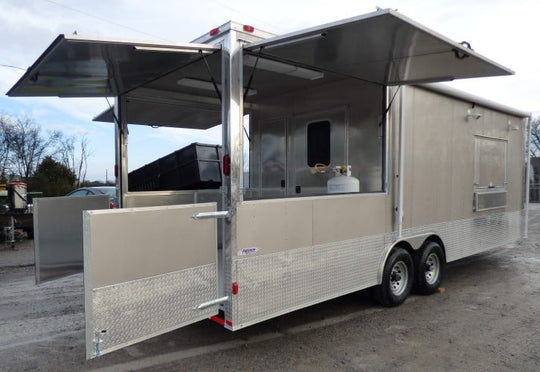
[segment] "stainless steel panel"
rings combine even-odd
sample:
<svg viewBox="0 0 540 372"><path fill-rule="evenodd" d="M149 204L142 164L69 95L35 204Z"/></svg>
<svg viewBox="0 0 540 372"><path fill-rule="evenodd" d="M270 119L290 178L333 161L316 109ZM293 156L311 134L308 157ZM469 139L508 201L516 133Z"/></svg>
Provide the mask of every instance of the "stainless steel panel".
<svg viewBox="0 0 540 372"><path fill-rule="evenodd" d="M135 208L101 211L87 211L84 215L84 265L87 359L100 355L208 317L217 313L217 305L202 311L193 309L204 302L217 298L217 276L216 220L193 220L192 215L201 212L212 212L216 210L214 203L161 207Z"/></svg>
<svg viewBox="0 0 540 372"><path fill-rule="evenodd" d="M141 207L158 206L175 205L201 203L214 202L218 204L218 210L220 210L222 195L221 191L216 189L217 190L205 190L159 191L137 192L130 192L126 194L126 207Z"/></svg>
<svg viewBox="0 0 540 372"><path fill-rule="evenodd" d="M352 168L352 175L360 180L360 192L375 192L383 190L383 171L385 135L385 127L381 120L381 114L384 110L383 105L384 91L382 87L352 80L343 80L338 82L322 85L307 91L303 90L275 96L259 98L253 109L251 155L250 169L254 182L263 177L268 177L268 183L275 187L271 190L267 190L263 187L255 197L268 198L279 192L275 188L276 184L280 186L282 178L278 177L272 180L273 173L266 175L259 159L283 148L283 140L277 140L278 132L283 133L282 122L287 120L286 153L271 156L279 158L281 163L286 159L287 172L286 183L288 196L327 194L326 182L333 174L313 174L307 162L307 125L312 122L327 120L331 122L331 166L349 164ZM265 144L260 143L262 136L270 140ZM296 194L296 186L300 186L300 193Z"/></svg>
<svg viewBox="0 0 540 372"><path fill-rule="evenodd" d="M86 210L109 209L109 197L104 195L84 197L34 198L34 240L36 275L36 283L40 283L83 271L83 235L82 212Z"/></svg>
<svg viewBox="0 0 540 372"><path fill-rule="evenodd" d="M327 190L327 182L333 175L331 172L323 174L314 174L308 164L308 148L307 133L308 125L315 122L326 121L330 123L330 164L325 164L332 167L340 165L346 164L347 139L346 135L348 128L348 120L346 107L342 107L336 109L325 111L318 111L314 110L308 114L298 115L294 117L293 126L289 137L290 145L290 158L288 163L290 179L288 186L287 194L301 196L326 194Z"/></svg>
<svg viewBox="0 0 540 372"><path fill-rule="evenodd" d="M287 188L287 177L286 173L287 165L287 121L285 117L261 122L258 127L261 129L260 138L260 163L261 167L260 174L260 198L268 198L285 197Z"/></svg>
<svg viewBox="0 0 540 372"><path fill-rule="evenodd" d="M207 53L217 52L221 48L208 45L180 43L154 43L108 39L91 39L75 35L60 35L28 70L25 74L8 92L8 96L51 96L92 97L117 96L185 65L201 58L200 52Z"/></svg>
<svg viewBox="0 0 540 372"><path fill-rule="evenodd" d="M394 11L387 9L364 15L253 43L245 48L266 58L273 58L310 67L356 77L368 81L391 85L406 84L433 81L444 81L463 78L514 74L512 71L455 42L448 39Z"/></svg>

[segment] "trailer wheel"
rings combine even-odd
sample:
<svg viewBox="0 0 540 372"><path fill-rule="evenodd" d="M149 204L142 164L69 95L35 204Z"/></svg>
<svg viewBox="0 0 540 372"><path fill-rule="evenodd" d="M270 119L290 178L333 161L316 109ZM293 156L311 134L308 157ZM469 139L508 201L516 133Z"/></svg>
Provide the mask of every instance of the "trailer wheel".
<svg viewBox="0 0 540 372"><path fill-rule="evenodd" d="M415 266L417 270L415 285L415 291L421 294L432 294L437 290L442 280L444 272L444 255L441 246L435 242L428 242L425 246L419 253L416 258Z"/></svg>
<svg viewBox="0 0 540 372"><path fill-rule="evenodd" d="M391 254L386 261L383 272L382 283L374 288L374 297L381 305L390 307L399 305L405 301L412 289L414 274L413 260L410 254L404 248L396 248Z"/></svg>

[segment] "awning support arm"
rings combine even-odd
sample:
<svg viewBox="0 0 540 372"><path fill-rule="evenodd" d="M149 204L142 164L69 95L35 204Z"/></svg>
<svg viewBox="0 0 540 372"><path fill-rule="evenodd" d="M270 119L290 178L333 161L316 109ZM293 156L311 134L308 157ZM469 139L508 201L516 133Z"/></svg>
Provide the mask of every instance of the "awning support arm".
<svg viewBox="0 0 540 372"><path fill-rule="evenodd" d="M200 54L202 58L205 63L206 68L209 75L211 79L211 81L217 94L221 103L222 100L222 96L220 91L217 85L217 83L213 75L207 60L204 54L200 50Z"/></svg>
<svg viewBox="0 0 540 372"><path fill-rule="evenodd" d="M251 87L252 82L257 65L263 48L260 48L258 53L257 53L255 62L251 70L250 76L246 87L244 91L244 98L243 96L244 101L246 100L249 90Z"/></svg>

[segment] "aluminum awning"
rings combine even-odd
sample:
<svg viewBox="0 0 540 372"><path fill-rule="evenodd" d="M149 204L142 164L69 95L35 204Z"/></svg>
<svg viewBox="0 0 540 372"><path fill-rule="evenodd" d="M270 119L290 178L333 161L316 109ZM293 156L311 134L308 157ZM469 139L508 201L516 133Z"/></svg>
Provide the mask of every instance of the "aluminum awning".
<svg viewBox="0 0 540 372"><path fill-rule="evenodd" d="M183 128L196 129L207 129L221 123L221 104L218 98L196 96L174 92L147 88L138 88L126 96L126 111L129 124L134 124ZM96 116L93 120L101 122L114 122L114 117L113 108L109 108Z"/></svg>
<svg viewBox="0 0 540 372"><path fill-rule="evenodd" d="M349 76L384 85L401 85L428 82L447 81L456 79L503 75L510 75L514 72L480 55L464 45L455 42L417 23L395 11L387 9L356 17L253 43L245 48L249 52L263 57L307 67Z"/></svg>
<svg viewBox="0 0 540 372"><path fill-rule="evenodd" d="M74 35L59 35L49 47L8 92L7 96L41 96L86 97L118 96L134 89L200 59L202 55L218 52L220 47L203 44L159 43L105 39L92 39Z"/></svg>

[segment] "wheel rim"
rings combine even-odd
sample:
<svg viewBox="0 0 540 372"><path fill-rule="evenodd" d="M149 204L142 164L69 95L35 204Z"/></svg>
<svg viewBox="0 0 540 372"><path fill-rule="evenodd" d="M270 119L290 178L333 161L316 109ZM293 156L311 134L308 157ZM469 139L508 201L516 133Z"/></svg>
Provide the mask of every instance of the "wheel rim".
<svg viewBox="0 0 540 372"><path fill-rule="evenodd" d="M409 275L407 265L402 261L398 261L400 262L395 263L392 269L390 279L390 288L392 293L396 296L402 295L406 289L409 278Z"/></svg>
<svg viewBox="0 0 540 372"><path fill-rule="evenodd" d="M431 285L435 283L438 279L440 271L440 261L438 256L435 252L428 255L426 261L425 268L424 272L426 283Z"/></svg>

